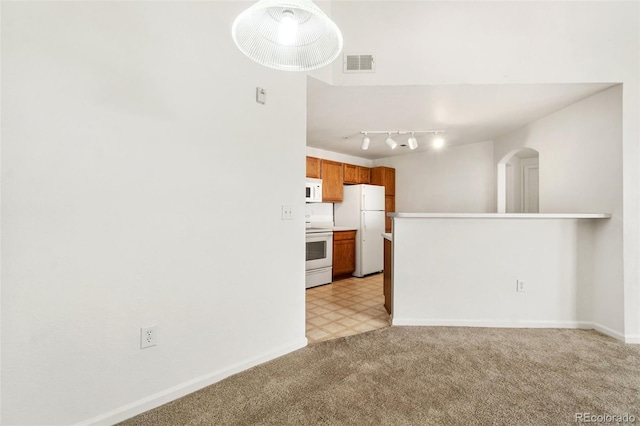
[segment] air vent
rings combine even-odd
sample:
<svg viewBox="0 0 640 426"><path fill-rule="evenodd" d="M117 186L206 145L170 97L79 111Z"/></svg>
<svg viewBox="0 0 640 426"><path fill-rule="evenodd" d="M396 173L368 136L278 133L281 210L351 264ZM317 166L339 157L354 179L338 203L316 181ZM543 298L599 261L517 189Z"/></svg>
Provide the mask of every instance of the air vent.
<svg viewBox="0 0 640 426"><path fill-rule="evenodd" d="M375 60L373 54L345 54L344 56L343 69L344 73L368 73L375 72Z"/></svg>

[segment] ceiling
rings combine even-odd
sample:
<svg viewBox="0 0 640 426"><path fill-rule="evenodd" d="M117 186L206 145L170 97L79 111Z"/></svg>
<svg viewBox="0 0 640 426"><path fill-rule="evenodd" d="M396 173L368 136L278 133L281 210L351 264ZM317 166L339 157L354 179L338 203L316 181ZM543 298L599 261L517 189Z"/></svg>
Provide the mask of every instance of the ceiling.
<svg viewBox="0 0 640 426"><path fill-rule="evenodd" d="M385 135L370 135L371 141L368 151L361 151L362 131L392 131L445 130L446 147L491 140L614 85L610 83L491 85L394 86L332 86L309 76L307 92L307 146L369 159L375 159L434 149L428 144L433 136L429 134L415 134L419 147L412 152L406 145L408 136L392 136L400 145L393 151L384 144Z"/></svg>

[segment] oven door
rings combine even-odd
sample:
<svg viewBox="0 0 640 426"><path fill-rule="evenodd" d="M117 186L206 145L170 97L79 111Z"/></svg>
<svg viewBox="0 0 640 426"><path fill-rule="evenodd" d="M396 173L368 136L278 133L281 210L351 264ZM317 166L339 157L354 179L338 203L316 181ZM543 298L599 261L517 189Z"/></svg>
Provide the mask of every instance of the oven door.
<svg viewBox="0 0 640 426"><path fill-rule="evenodd" d="M317 269L319 268L332 267L333 236L332 232L323 232L319 233L310 233L306 234L306 270Z"/></svg>

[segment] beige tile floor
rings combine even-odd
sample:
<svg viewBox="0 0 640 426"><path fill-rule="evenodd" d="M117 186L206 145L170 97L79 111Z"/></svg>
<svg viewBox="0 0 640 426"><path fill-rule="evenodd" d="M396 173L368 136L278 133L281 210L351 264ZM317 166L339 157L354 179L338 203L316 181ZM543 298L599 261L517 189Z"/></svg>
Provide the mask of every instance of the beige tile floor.
<svg viewBox="0 0 640 426"><path fill-rule="evenodd" d="M335 338L351 335L382 328L389 326L389 316L384 307L383 282L383 273L361 278L354 277L336 281L330 284L312 288L306 290L306 336L310 344Z"/></svg>

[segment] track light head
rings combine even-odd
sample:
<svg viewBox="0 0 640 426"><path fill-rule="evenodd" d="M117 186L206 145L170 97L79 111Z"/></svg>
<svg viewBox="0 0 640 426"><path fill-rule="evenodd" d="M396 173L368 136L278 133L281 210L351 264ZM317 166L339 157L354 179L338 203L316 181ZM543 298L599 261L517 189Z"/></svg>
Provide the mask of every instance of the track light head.
<svg viewBox="0 0 640 426"><path fill-rule="evenodd" d="M388 136L385 140L385 144L391 149L395 149L397 147L397 143L391 138L391 134L389 133L388 132Z"/></svg>
<svg viewBox="0 0 640 426"><path fill-rule="evenodd" d="M444 138L436 135L436 136L433 140L432 144L435 149L441 149L445 144Z"/></svg>
<svg viewBox="0 0 640 426"><path fill-rule="evenodd" d="M362 140L361 145L361 149L363 150L367 150L369 146L370 142L370 138L365 134L365 135Z"/></svg>
<svg viewBox="0 0 640 426"><path fill-rule="evenodd" d="M411 150L415 150L418 146L417 140L414 135L413 132L410 137L408 139L408 145Z"/></svg>

